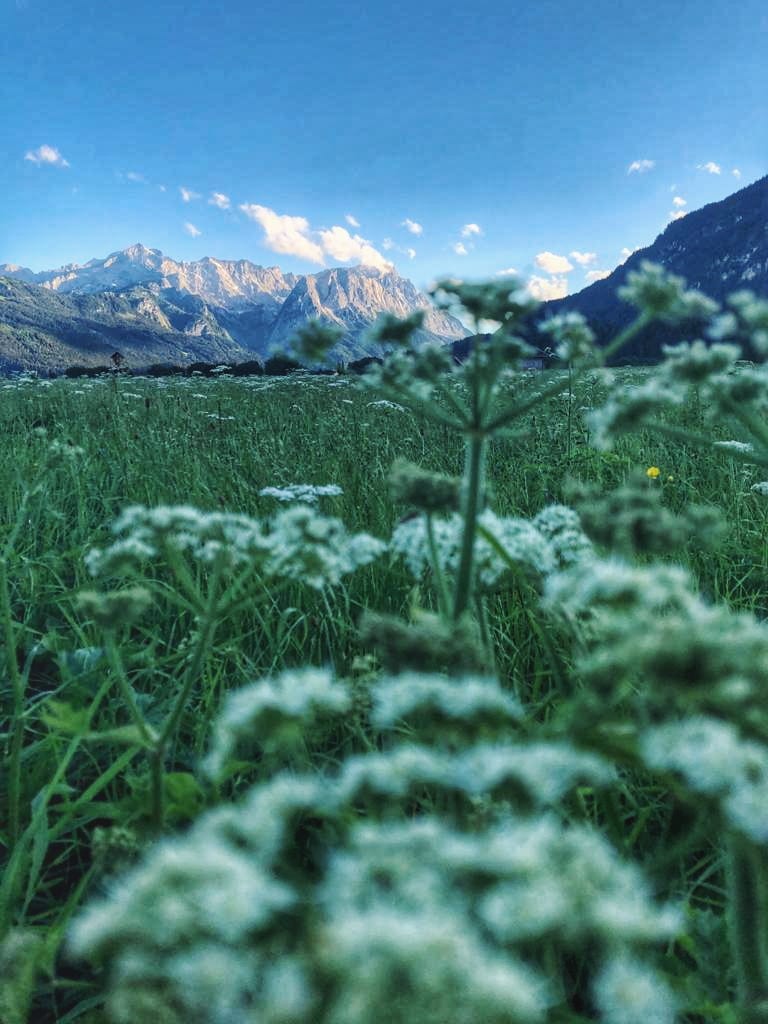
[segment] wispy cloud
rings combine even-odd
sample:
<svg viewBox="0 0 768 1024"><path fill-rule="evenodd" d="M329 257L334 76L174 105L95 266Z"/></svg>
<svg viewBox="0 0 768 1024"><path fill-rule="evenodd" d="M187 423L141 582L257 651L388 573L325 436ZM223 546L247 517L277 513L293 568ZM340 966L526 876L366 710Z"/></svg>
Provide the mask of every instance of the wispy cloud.
<svg viewBox="0 0 768 1024"><path fill-rule="evenodd" d="M557 276L548 278L544 278L533 274L526 283L526 287L530 295L534 298L543 301L565 297L568 293L568 283L566 278L562 276Z"/></svg>
<svg viewBox="0 0 768 1024"><path fill-rule="evenodd" d="M463 226L461 230L461 237L468 238L474 236L479 236L483 234L482 230L478 224L474 223L468 223Z"/></svg>
<svg viewBox="0 0 768 1024"><path fill-rule="evenodd" d="M632 162L628 167L627 174L638 173L645 173L651 170L655 167L655 160L644 158Z"/></svg>
<svg viewBox="0 0 768 1024"><path fill-rule="evenodd" d="M465 245L461 242L457 242L452 245L453 252L457 255L462 256L468 255L468 251Z"/></svg>
<svg viewBox="0 0 768 1024"><path fill-rule="evenodd" d="M199 237L203 233L195 225L190 222L185 222L183 226L185 231L193 238Z"/></svg>
<svg viewBox="0 0 768 1024"><path fill-rule="evenodd" d="M194 191L183 186L179 186L179 191L183 202L188 203L192 201L200 199L201 197L200 193Z"/></svg>
<svg viewBox="0 0 768 1024"><path fill-rule="evenodd" d="M416 250L412 248L406 248L405 253L411 261L415 258L416 254Z"/></svg>
<svg viewBox="0 0 768 1024"><path fill-rule="evenodd" d="M670 211L669 216L670 221L675 221L684 218L686 215L686 211L678 209L679 210Z"/></svg>
<svg viewBox="0 0 768 1024"><path fill-rule="evenodd" d="M394 242L390 237L385 237L382 243L382 248L386 251L392 250L395 246Z"/></svg>
<svg viewBox="0 0 768 1024"><path fill-rule="evenodd" d="M721 175L721 166L713 161L709 161L705 163L697 165L697 169L703 170L714 175Z"/></svg>
<svg viewBox="0 0 768 1024"><path fill-rule="evenodd" d="M586 272L585 279L590 284L600 280L602 280L610 276L611 271L607 270L600 270L594 269Z"/></svg>
<svg viewBox="0 0 768 1024"><path fill-rule="evenodd" d="M535 262L536 267L550 274L566 274L574 269L573 266L566 257L555 254L548 251L544 251L536 255Z"/></svg>
<svg viewBox="0 0 768 1024"><path fill-rule="evenodd" d="M62 155L57 148L49 145L43 144L36 149L28 151L24 156L24 160L31 162L39 166L45 165L61 167L70 167L69 163Z"/></svg>
<svg viewBox="0 0 768 1024"><path fill-rule="evenodd" d="M345 220L351 227L358 228L361 226L357 219L351 214L345 214Z"/></svg>
<svg viewBox="0 0 768 1024"><path fill-rule="evenodd" d="M672 201L673 205L678 209L683 207L687 205L687 200L679 196L675 196Z"/></svg>
<svg viewBox="0 0 768 1024"><path fill-rule="evenodd" d="M734 167L731 173L737 180L742 178L741 177L742 175L740 169Z"/></svg>
<svg viewBox="0 0 768 1024"><path fill-rule="evenodd" d="M419 223L414 221L407 217L400 225L404 227L412 234L420 237L423 233L423 226Z"/></svg>
<svg viewBox="0 0 768 1024"><path fill-rule="evenodd" d="M568 256L581 266L587 266L596 261L597 257L597 254L593 252L589 252L571 251Z"/></svg>
<svg viewBox="0 0 768 1024"><path fill-rule="evenodd" d="M143 184L147 184L147 180L143 174L134 171L130 171L125 173L125 178L129 181L135 183Z"/></svg>
<svg viewBox="0 0 768 1024"><path fill-rule="evenodd" d="M391 269L392 265L380 254L370 242L359 235L351 235L346 228L337 225L328 229L314 230L306 218L298 216L282 215L269 208L256 204L241 204L239 209L261 226L264 232L264 244L274 252L292 255L320 265L325 265L327 257L343 262L354 261L383 270Z"/></svg>
<svg viewBox="0 0 768 1024"><path fill-rule="evenodd" d="M496 277L515 276L519 275L517 269L513 267L509 267L498 271L493 275Z"/></svg>
<svg viewBox="0 0 768 1024"><path fill-rule="evenodd" d="M230 198L224 194L219 192L212 192L208 202L209 205L213 205L222 210L229 210L231 205Z"/></svg>

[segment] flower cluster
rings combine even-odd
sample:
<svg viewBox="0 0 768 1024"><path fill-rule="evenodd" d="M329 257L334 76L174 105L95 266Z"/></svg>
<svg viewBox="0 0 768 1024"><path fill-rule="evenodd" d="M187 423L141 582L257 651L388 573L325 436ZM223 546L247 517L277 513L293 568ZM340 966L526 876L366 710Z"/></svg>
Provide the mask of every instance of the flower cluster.
<svg viewBox="0 0 768 1024"><path fill-rule="evenodd" d="M256 565L265 577L297 580L315 589L337 585L345 575L377 558L386 548L385 544L366 534L349 535L340 519L322 516L307 504L297 504L278 512L267 529L260 521L244 515L228 513L205 513L188 506L155 507L132 506L124 510L111 529L119 538L106 549L92 549L85 558L92 576L140 571L144 564L163 555L173 564L174 558L184 556L208 566L216 565L231 570ZM336 493L331 484L323 493Z"/></svg>
<svg viewBox="0 0 768 1024"><path fill-rule="evenodd" d="M303 735L320 717L341 715L350 708L350 700L347 690L333 678L328 670L305 668L283 673L279 676L261 680L230 693L216 722L211 751L206 766L210 775L215 778L243 744L247 744L252 754L256 748L264 751L289 750Z"/></svg>
<svg viewBox="0 0 768 1024"><path fill-rule="evenodd" d="M524 518L500 517L487 508L478 518L479 531L475 543L475 567L480 588L487 591L497 589L513 578L517 570L536 578L552 572L558 561L578 558L578 552L584 548L585 539L571 519L567 529L550 529L551 540L532 522ZM403 558L410 572L418 579L430 563L430 546L427 525L423 517L414 517L400 522L394 529L389 546L391 552ZM433 532L437 556L441 570L453 574L458 567L463 521L459 513L433 521Z"/></svg>
<svg viewBox="0 0 768 1024"><path fill-rule="evenodd" d="M342 488L334 484L320 485L298 484L292 484L281 487L267 487L262 489L257 493L262 497L270 497L285 503L294 503L315 504L320 497L333 496L339 496L343 494Z"/></svg>

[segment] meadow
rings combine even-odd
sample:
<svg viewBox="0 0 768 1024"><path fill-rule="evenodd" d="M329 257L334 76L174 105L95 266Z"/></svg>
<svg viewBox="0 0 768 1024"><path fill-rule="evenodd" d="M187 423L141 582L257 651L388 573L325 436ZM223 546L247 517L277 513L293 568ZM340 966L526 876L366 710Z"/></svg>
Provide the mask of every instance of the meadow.
<svg viewBox="0 0 768 1024"><path fill-rule="evenodd" d="M601 369L579 324L560 324L563 369L515 373L514 302L508 337L458 370L403 355L371 384L348 375L150 379L122 374L86 381L16 378L0 384L2 699L0 1021L44 1021L497 1024L528 1021L768 1021L765 844L768 839L768 737L763 700L768 679L768 572L764 373L723 344L709 360L695 346L669 356L664 369ZM608 408L615 437L605 444L598 410ZM480 298L498 314L499 289Z"/></svg>

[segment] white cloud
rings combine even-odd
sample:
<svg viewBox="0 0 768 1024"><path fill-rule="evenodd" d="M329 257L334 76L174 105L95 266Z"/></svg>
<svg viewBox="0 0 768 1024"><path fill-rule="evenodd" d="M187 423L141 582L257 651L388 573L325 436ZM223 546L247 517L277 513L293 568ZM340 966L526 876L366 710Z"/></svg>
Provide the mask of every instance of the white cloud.
<svg viewBox="0 0 768 1024"><path fill-rule="evenodd" d="M200 194L184 187L180 185L179 190L183 202L187 203L201 198Z"/></svg>
<svg viewBox="0 0 768 1024"><path fill-rule="evenodd" d="M146 184L147 182L145 176L139 173L131 171L125 173L125 178L129 181L136 183Z"/></svg>
<svg viewBox="0 0 768 1024"><path fill-rule="evenodd" d="M518 272L516 268L510 267L505 269L497 271L494 275L496 277L513 276L517 276Z"/></svg>
<svg viewBox="0 0 768 1024"><path fill-rule="evenodd" d="M574 269L573 266L566 257L555 254L548 251L545 251L536 255L535 262L536 267L551 274L566 274Z"/></svg>
<svg viewBox="0 0 768 1024"><path fill-rule="evenodd" d="M703 170L711 174L717 175L721 175L721 167L716 163L712 161L708 161L707 163L703 164L697 165L697 169Z"/></svg>
<svg viewBox="0 0 768 1024"><path fill-rule="evenodd" d="M679 196L675 196L672 201L673 205L677 208L680 208L687 205L687 201L683 198Z"/></svg>
<svg viewBox="0 0 768 1024"><path fill-rule="evenodd" d="M38 165L44 164L61 167L68 167L69 163L63 157L57 148L43 144L36 149L28 151L25 155L24 160L32 162Z"/></svg>
<svg viewBox="0 0 768 1024"><path fill-rule="evenodd" d="M670 221L675 221L684 218L686 215L686 211L680 210L679 209L674 211L670 211L669 215Z"/></svg>
<svg viewBox="0 0 768 1024"><path fill-rule="evenodd" d="M216 192L212 192L207 204L216 206L219 210L229 210L231 203L229 197L222 193Z"/></svg>
<svg viewBox="0 0 768 1024"><path fill-rule="evenodd" d="M260 224L265 233L264 244L273 251L296 256L321 265L325 262L322 247L310 237L311 228L307 219L299 216L281 215L270 209L257 204L243 204L239 207L248 217Z"/></svg>
<svg viewBox="0 0 768 1024"><path fill-rule="evenodd" d="M573 251L568 255L577 263L582 266L586 266L594 262L598 258L596 253Z"/></svg>
<svg viewBox="0 0 768 1024"><path fill-rule="evenodd" d="M409 248L405 250L407 256L412 260L415 258L416 254L416 250L412 248Z"/></svg>
<svg viewBox="0 0 768 1024"><path fill-rule="evenodd" d="M468 255L468 251L465 245L461 242L457 242L452 245L452 248L455 254L460 256L464 256Z"/></svg>
<svg viewBox="0 0 768 1024"><path fill-rule="evenodd" d="M161 192L165 193L167 190L166 186L162 184L160 184L159 186L158 184L158 188Z"/></svg>
<svg viewBox="0 0 768 1024"><path fill-rule="evenodd" d="M281 215L266 207L255 204L243 204L238 208L264 229L264 244L274 252L292 255L324 266L327 255L337 261L346 262L353 261L388 271L393 266L374 247L370 242L359 235L351 235L346 228L336 225L328 229L314 230L307 219L299 216Z"/></svg>
<svg viewBox="0 0 768 1024"><path fill-rule="evenodd" d="M544 278L533 274L528 280L526 284L526 288L532 297L541 301L565 297L568 293L568 283L566 278L561 276L559 277Z"/></svg>
<svg viewBox="0 0 768 1024"><path fill-rule="evenodd" d="M394 241L391 238L387 237L382 241L382 246L385 251L389 251L395 247Z"/></svg>
<svg viewBox="0 0 768 1024"><path fill-rule="evenodd" d="M636 247L631 249L627 247L623 247L621 251L621 256L622 258L619 265L623 264L632 254L638 251L640 247Z"/></svg>
<svg viewBox="0 0 768 1024"><path fill-rule="evenodd" d="M738 168L734 168L731 173L737 180L741 178L741 172Z"/></svg>
<svg viewBox="0 0 768 1024"><path fill-rule="evenodd" d="M423 235L423 228L421 224L410 219L406 218L400 225L404 227L411 233L417 236Z"/></svg>
<svg viewBox="0 0 768 1024"><path fill-rule="evenodd" d="M586 271L585 278L590 284L608 277L612 272L608 270L595 270Z"/></svg>
<svg viewBox="0 0 768 1024"><path fill-rule="evenodd" d="M195 225L189 222L185 222L183 226L185 230L191 237L195 238L201 235L203 233Z"/></svg>
<svg viewBox="0 0 768 1024"><path fill-rule="evenodd" d="M654 168L655 164L655 160L643 159L633 161L628 167L627 174L638 173L644 173Z"/></svg>
<svg viewBox="0 0 768 1024"><path fill-rule="evenodd" d="M392 264L387 261L370 243L359 235L352 235L344 228L340 226L334 226L329 229L319 231L323 251L335 259L344 262L354 261L383 270L391 269Z"/></svg>
<svg viewBox="0 0 768 1024"><path fill-rule="evenodd" d="M468 223L463 226L461 230L461 237L467 238L474 235L479 236L483 234L482 230L478 224L474 223Z"/></svg>
<svg viewBox="0 0 768 1024"><path fill-rule="evenodd" d="M361 227L358 221L354 216L350 214L346 214L345 217L346 222L352 227L357 228Z"/></svg>

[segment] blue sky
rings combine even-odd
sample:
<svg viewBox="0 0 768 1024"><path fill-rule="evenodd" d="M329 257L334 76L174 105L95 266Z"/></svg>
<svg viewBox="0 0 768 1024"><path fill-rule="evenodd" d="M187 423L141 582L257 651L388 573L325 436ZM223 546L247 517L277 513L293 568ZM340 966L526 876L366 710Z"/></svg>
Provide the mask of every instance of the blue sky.
<svg viewBox="0 0 768 1024"><path fill-rule="evenodd" d="M722 198L768 172L768 11L763 0L593 1L569 0L388 3L284 0L280 3L138 0L1 0L0 83L3 110L0 149L0 260L40 270L97 257L139 241L177 259L242 258L303 273L345 263L390 261L422 287L443 273L477 279L514 268L543 298L576 290L618 264L630 249L649 244L673 217Z"/></svg>

